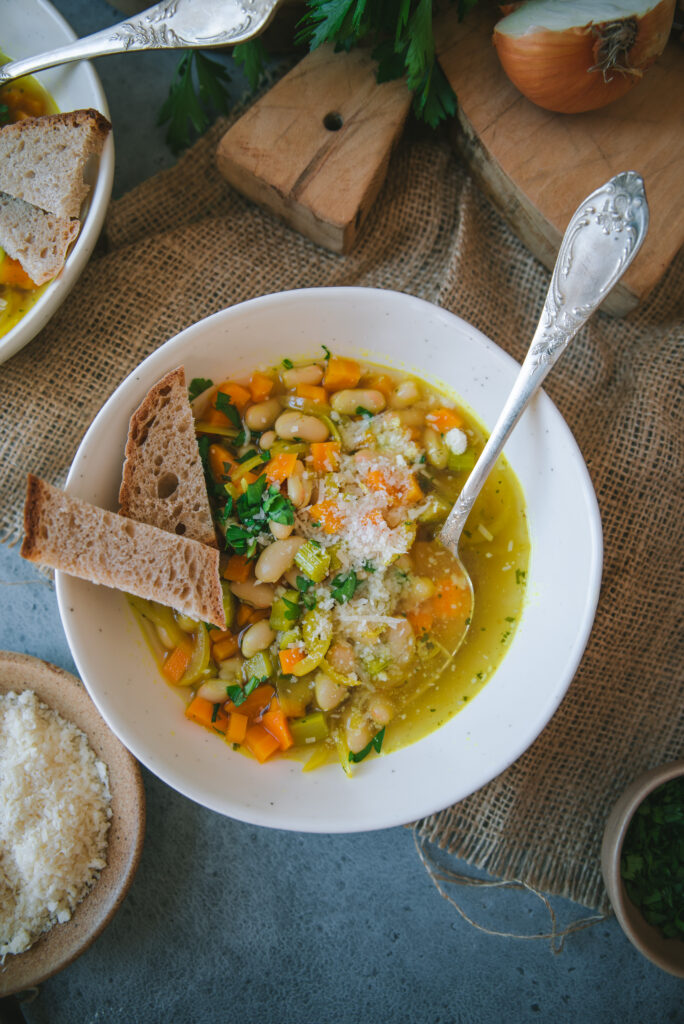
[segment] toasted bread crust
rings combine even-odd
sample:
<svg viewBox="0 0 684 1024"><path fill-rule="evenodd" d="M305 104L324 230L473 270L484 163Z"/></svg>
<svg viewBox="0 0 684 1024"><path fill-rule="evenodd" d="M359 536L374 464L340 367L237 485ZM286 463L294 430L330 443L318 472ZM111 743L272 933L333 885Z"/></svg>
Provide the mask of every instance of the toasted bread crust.
<svg viewBox="0 0 684 1024"><path fill-rule="evenodd" d="M31 474L28 478L24 518L25 534L21 550L22 557L95 583L117 589L173 607L194 618L210 622L225 630L225 617L219 570L219 551L191 539L170 534L156 527L134 521L76 499Z"/></svg>
<svg viewBox="0 0 684 1024"><path fill-rule="evenodd" d="M187 396L183 366L169 372L151 388L130 420L119 498L120 514L180 535L190 537L212 547L218 547L194 426L194 421Z"/></svg>

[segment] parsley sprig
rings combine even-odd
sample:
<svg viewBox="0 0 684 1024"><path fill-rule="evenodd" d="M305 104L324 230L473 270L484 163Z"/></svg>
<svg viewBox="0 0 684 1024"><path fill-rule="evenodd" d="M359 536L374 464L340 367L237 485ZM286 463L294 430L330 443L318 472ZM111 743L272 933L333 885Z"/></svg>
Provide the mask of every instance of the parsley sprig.
<svg viewBox="0 0 684 1024"><path fill-rule="evenodd" d="M334 600L343 605L352 598L356 590L358 583L357 576L353 569L347 573L338 575L332 580L331 589L331 594Z"/></svg>
<svg viewBox="0 0 684 1024"><path fill-rule="evenodd" d="M269 520L286 525L292 525L294 521L294 507L288 498L283 496L275 484L267 486L266 474L261 474L254 483L249 484L246 490L236 501L234 507L239 522L228 525L226 532L226 550L232 550L251 559L256 552L258 534L266 529Z"/></svg>
<svg viewBox="0 0 684 1024"><path fill-rule="evenodd" d="M188 389L188 396L189 402L193 402L199 395L209 388L213 386L213 380L199 377L200 378L193 378L190 383Z"/></svg>
<svg viewBox="0 0 684 1024"><path fill-rule="evenodd" d="M159 113L158 121L160 125L168 122L166 141L173 152L178 152L190 144L192 133L202 134L211 124L211 110L226 114L229 109L226 87L230 77L225 67L199 50L185 50L171 82L168 96Z"/></svg>

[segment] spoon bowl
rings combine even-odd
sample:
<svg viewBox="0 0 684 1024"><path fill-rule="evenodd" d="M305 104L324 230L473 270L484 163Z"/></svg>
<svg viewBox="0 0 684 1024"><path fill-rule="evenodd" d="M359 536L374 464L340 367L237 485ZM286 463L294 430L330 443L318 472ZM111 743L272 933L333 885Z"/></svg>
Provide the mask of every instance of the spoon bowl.
<svg viewBox="0 0 684 1024"><path fill-rule="evenodd" d="M452 657L465 638L472 616L474 597L472 582L459 555L459 544L466 521L509 436L543 381L568 344L598 307L629 266L643 243L649 225L649 212L642 178L632 170L618 174L588 196L575 211L564 234L539 322L523 364L487 442L440 532L439 539L452 556L471 596L471 610L461 637L450 653Z"/></svg>

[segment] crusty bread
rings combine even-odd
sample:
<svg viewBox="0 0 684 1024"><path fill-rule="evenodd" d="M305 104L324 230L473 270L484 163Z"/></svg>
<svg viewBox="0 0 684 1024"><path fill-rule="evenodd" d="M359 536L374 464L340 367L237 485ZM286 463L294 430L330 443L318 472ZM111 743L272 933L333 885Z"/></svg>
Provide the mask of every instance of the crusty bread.
<svg viewBox="0 0 684 1024"><path fill-rule="evenodd" d="M214 547L217 543L194 426L194 420L188 399L183 366L165 375L149 392L131 418L119 497L121 514L167 531L188 537Z"/></svg>
<svg viewBox="0 0 684 1024"><path fill-rule="evenodd" d="M47 213L35 206L0 192L0 247L13 259L18 260L25 272L36 285L41 285L55 277L62 270L68 248L78 235L80 227L80 221L66 219Z"/></svg>
<svg viewBox="0 0 684 1024"><path fill-rule="evenodd" d="M46 211L65 218L79 217L82 203L91 188L84 179L89 158L100 154L112 125L97 111L89 109L25 119L0 127L0 190L16 198L20 198Z"/></svg>
<svg viewBox="0 0 684 1024"><path fill-rule="evenodd" d="M207 621L222 629L226 628L219 571L219 555L216 549L99 508L74 498L34 476L29 474L24 519L24 537L21 554L24 558L95 583L111 587L170 606L196 619Z"/></svg>

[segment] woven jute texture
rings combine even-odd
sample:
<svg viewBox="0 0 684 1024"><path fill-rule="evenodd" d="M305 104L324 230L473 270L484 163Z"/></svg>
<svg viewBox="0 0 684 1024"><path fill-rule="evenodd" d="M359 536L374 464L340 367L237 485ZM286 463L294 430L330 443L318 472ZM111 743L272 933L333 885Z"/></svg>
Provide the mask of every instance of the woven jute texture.
<svg viewBox="0 0 684 1024"><path fill-rule="evenodd" d="M149 353L187 325L226 306L265 293L306 286L357 285L396 289L435 302L466 318L520 361L531 338L550 277L510 232L441 139L407 135L392 158L387 181L355 252L343 258L316 247L234 193L214 170L213 153L227 122L220 122L178 163L111 205L102 244L67 301L39 337L1 368L0 445L1 485L0 536L11 542L19 537L27 470L61 484L83 433L112 390ZM649 302L626 322L599 315L580 333L547 381L547 390L570 425L587 462L599 499L605 535L604 582L595 626L582 664L559 711L529 751L482 791L419 824L421 834L484 869L598 907L605 903L599 868L600 835L609 808L623 786L644 768L681 756L684 746L681 607L682 514L681 431L684 259L681 254Z"/></svg>

